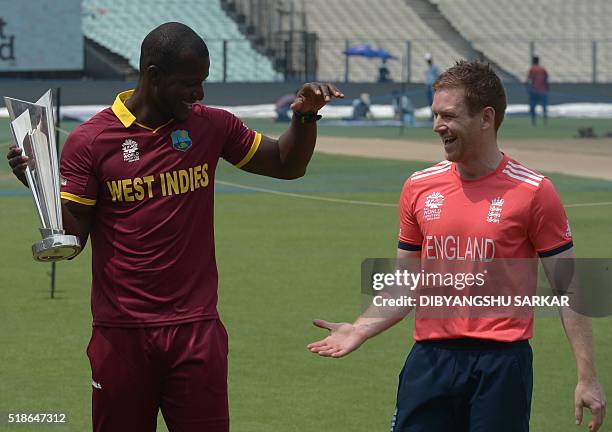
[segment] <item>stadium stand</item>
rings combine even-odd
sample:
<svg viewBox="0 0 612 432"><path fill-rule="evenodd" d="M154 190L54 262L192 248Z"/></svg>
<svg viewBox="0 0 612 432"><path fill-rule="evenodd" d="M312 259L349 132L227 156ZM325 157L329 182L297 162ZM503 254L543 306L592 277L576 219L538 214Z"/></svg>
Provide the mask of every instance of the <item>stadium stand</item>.
<svg viewBox="0 0 612 432"><path fill-rule="evenodd" d="M210 75L208 81L214 82L223 81L223 40L227 40L227 63L226 80L234 82L265 82L282 80L282 75L275 71L270 60L253 49L248 41L240 32L237 25L221 8L219 0L209 0L205 2L197 0L148 0L145 8L142 3L129 0L83 0L83 31L85 36L114 53L127 59L132 67L137 70L141 43L145 35L156 26L169 21L180 21L191 27L207 41L211 59Z"/></svg>
<svg viewBox="0 0 612 432"><path fill-rule="evenodd" d="M368 43L377 48L383 48L397 56L398 60L392 60L387 63L393 80L400 81L410 73L410 82L423 82L426 68L424 56L427 52L433 54L434 60L442 69L448 67L463 56L434 32L404 0L332 0L310 0L305 4L309 31L317 32L319 39L319 80L344 81L345 59L343 53L347 39L351 45ZM375 82L379 64L377 60L352 57L350 61L350 81ZM407 40L410 40L410 69L404 63L407 56Z"/></svg>
<svg viewBox="0 0 612 432"><path fill-rule="evenodd" d="M608 0L519 0L509 1L487 0L431 0L461 34L472 42L474 46L507 70L524 79L530 66L530 59L532 52L540 57L541 64L547 68L551 82L589 82L593 81L612 82L612 27L608 24L612 13L612 2ZM595 78L593 72L594 56L596 67ZM592 41L596 41L594 52Z"/></svg>
<svg viewBox="0 0 612 432"><path fill-rule="evenodd" d="M240 29L255 47L257 51L263 53L274 61L277 70L282 71L287 81L311 81L316 80L317 61L317 52L316 48L317 38L316 33L310 32L307 27L305 12L306 0L221 0L222 7L238 24Z"/></svg>

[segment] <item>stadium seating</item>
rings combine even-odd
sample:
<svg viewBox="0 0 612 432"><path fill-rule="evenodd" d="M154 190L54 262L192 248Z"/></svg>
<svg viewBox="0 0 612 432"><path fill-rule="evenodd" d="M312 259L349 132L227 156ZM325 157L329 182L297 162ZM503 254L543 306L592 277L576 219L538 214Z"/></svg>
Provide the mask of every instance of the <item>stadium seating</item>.
<svg viewBox="0 0 612 432"><path fill-rule="evenodd" d="M139 69L140 44L148 32L162 23L169 21L179 21L188 25L204 38L209 48L211 63L209 81L223 81L223 40L227 40L227 81L240 82L261 82L282 80L282 75L274 70L269 59L253 50L249 42L240 32L236 24L221 8L219 0L149 0L145 3L128 0L83 0L83 29L85 36L93 40L111 51L127 59L132 67Z"/></svg>
<svg viewBox="0 0 612 432"><path fill-rule="evenodd" d="M516 0L509 1L489 0L429 0L438 4L439 9L456 28L479 49L502 67L522 78L526 76L530 63L531 48L529 42L534 41L534 52L540 56L541 64L547 68L552 82L592 82L592 40L597 40L597 80L601 82L612 82L612 28L609 23L612 12L612 2L608 0Z"/></svg>
<svg viewBox="0 0 612 432"><path fill-rule="evenodd" d="M393 80L400 81L409 74L405 62L408 50L406 41L410 39L410 81L423 83L426 67L423 55L428 52L433 54L434 60L440 67L445 68L453 64L460 56L454 49L433 32L407 4L404 0L310 0L305 3L308 29L317 33L319 37L319 80L344 81L345 59L343 53L347 39L351 45L366 43L388 50L399 59L387 62ZM377 81L379 60L350 57L350 80L364 82Z"/></svg>
<svg viewBox="0 0 612 432"><path fill-rule="evenodd" d="M597 81L612 82L612 27L607 22L612 14L612 0L428 0L438 6L440 13L474 46L502 68L520 79L524 78L529 67L532 47L548 70L552 82L589 82L593 80L593 40L597 40L596 49ZM399 81L408 78L413 82L423 82L426 67L424 53L432 53L436 63L443 69L453 64L462 55L430 28L412 8L410 0L309 0L300 4L305 10L308 31L318 34L318 79L339 82L344 81L346 57L342 53L347 46L368 43L377 48L383 48L399 58L387 62L392 80ZM84 0L83 26L85 35L115 53L125 57L134 68L138 69L139 47L143 37L154 27L165 21L181 21L195 29L207 42L211 55L210 81L222 81L223 39L228 40L227 81L280 81L283 76L274 70L271 60L255 51L239 30L237 24L221 9L220 0L148 0L145 6L132 0ZM351 57L349 61L349 81L371 82L377 79L380 60Z"/></svg>

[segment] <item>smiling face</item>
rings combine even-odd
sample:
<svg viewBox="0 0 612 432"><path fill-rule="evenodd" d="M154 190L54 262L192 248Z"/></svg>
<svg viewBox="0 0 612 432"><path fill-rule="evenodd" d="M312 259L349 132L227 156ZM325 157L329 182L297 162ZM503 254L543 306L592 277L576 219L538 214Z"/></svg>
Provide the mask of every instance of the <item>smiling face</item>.
<svg viewBox="0 0 612 432"><path fill-rule="evenodd" d="M166 71L159 69L158 76L154 83L157 109L166 116L174 119L179 122L185 121L188 117L191 111L191 105L196 102L204 99L203 84L209 74L210 62L208 57L197 56L194 54L187 54L180 57L180 62L174 67L172 71Z"/></svg>
<svg viewBox="0 0 612 432"><path fill-rule="evenodd" d="M471 116L465 101L465 90L460 87L446 87L437 90L434 95L432 109L434 116L434 125L433 129L440 137L444 146L447 160L454 162L465 162L476 156L483 137L483 122L482 111Z"/></svg>

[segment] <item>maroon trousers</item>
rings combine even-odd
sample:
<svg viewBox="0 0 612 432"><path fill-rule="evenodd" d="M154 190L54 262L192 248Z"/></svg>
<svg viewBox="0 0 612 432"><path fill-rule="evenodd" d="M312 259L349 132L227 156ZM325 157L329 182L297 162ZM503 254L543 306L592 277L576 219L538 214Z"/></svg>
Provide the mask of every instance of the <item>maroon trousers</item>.
<svg viewBox="0 0 612 432"><path fill-rule="evenodd" d="M123 328L95 327L87 350L92 372L93 432L156 432L158 410L160 409L170 432L229 432L229 420L227 390L227 334L220 320L205 320L191 323L147 328Z"/></svg>

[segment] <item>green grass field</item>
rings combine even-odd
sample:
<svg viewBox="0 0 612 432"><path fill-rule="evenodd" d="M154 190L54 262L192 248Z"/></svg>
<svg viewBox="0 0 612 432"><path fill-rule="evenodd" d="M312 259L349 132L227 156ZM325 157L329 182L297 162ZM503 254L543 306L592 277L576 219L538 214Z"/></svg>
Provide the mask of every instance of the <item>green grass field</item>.
<svg viewBox="0 0 612 432"><path fill-rule="evenodd" d="M220 284L220 311L230 335L230 405L233 430L238 432L299 431L342 431L367 432L387 429L393 412L398 374L412 343L410 320L373 339L346 359L336 360L314 357L304 347L325 333L311 325L311 319L353 320L360 311L360 262L367 257L393 257L396 249L397 223L396 208L326 202L254 192L219 184L216 197L216 234ZM32 200L10 176L5 162L0 165L0 222L3 227L0 281L0 412L65 412L70 422L53 430L89 431L91 380L85 349L90 333L89 285L91 280L89 248L72 263L59 263L56 299L49 299L49 265L33 262L29 246L40 238ZM305 178L289 183L245 174L223 163L217 173L217 180L288 192L332 198L395 203L404 180L424 163L316 155ZM533 432L561 432L577 430L573 419L574 362L558 319L541 317L536 323L536 336L533 342L535 358L535 386L531 424ZM578 254L583 257L612 257L612 206L568 207ZM566 204L612 201L612 183L559 175L551 175ZM612 373L608 361L612 357L611 318L594 320L600 378L608 391L612 393ZM511 119L507 133L525 134L527 119ZM247 122L265 133L278 134L278 126L262 120ZM385 136L397 130L359 129L359 136ZM551 138L561 133L551 125L550 129L532 130L537 136ZM8 131L5 122L0 123L0 141L5 154ZM344 129L322 127L321 134L356 133ZM39 430L20 426L16 431ZM574 130L579 119L564 131Z"/></svg>

